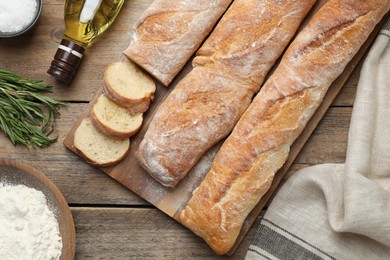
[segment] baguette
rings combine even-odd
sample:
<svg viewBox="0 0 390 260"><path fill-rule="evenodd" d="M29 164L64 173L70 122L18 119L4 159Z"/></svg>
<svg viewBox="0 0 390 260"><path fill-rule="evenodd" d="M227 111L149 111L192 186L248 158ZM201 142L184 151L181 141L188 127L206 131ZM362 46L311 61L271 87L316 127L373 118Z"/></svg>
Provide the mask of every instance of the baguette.
<svg viewBox="0 0 390 260"><path fill-rule="evenodd" d="M185 209L181 212L180 219L183 224L205 240L217 254L225 254L232 248L239 234L245 219L269 188L276 172L285 162L288 156L290 147L302 131L309 120L320 104L331 83L339 76L390 7L390 0L331 0L320 9L287 50L280 64L255 98L217 154L205 179L194 192Z"/></svg>
<svg viewBox="0 0 390 260"><path fill-rule="evenodd" d="M232 0L185 0L179 1L155 0L150 6L142 15L139 20L135 23L130 44L123 53L130 59L146 70L165 86L168 86L170 83L197 49L229 6Z"/></svg>
<svg viewBox="0 0 390 260"><path fill-rule="evenodd" d="M136 133L140 128L142 124L143 120L143 114L131 115L128 109L120 106L105 95L101 94L96 101L92 108L91 115L91 119L97 129L101 131L102 133L112 137L121 138L126 138L130 137Z"/></svg>
<svg viewBox="0 0 390 260"><path fill-rule="evenodd" d="M104 74L104 92L107 96L118 104L124 107L127 107L132 115L136 115L145 112L153 99L156 88L155 84L151 78L137 67L138 66L129 61L127 62L115 62L107 67Z"/></svg>
<svg viewBox="0 0 390 260"><path fill-rule="evenodd" d="M129 150L130 146L130 142L129 138L120 139L107 136L102 133L95 128L90 118L84 118L79 126L76 130L74 134L74 146L80 153L86 161L94 165L101 166L110 166L114 165L122 160L127 154Z"/></svg>
<svg viewBox="0 0 390 260"><path fill-rule="evenodd" d="M140 145L136 155L139 162L154 178L165 186L173 188L189 171L203 154L216 143L228 135L242 114L246 110L254 95L259 89L265 77L298 28L301 22L314 4L315 0L295 1L241 0L235 0L211 35L200 49L193 62L194 68L176 87L161 105L155 115L143 140Z"/></svg>

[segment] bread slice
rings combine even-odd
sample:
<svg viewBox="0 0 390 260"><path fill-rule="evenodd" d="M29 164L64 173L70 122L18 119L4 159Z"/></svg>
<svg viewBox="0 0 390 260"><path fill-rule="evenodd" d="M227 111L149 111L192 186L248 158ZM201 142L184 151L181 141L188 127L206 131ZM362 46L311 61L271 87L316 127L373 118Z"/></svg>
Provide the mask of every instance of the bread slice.
<svg viewBox="0 0 390 260"><path fill-rule="evenodd" d="M107 96L109 97L120 105L128 108L130 112L134 115L145 112L153 99L156 88L154 81L136 65L129 61L111 63L106 69L104 75L104 90Z"/></svg>
<svg viewBox="0 0 390 260"><path fill-rule="evenodd" d="M123 138L127 138L135 134L140 128L142 124L143 120L143 114L131 115L128 109L120 106L105 95L101 94L96 101L92 108L91 115L91 119L94 124L102 133L112 137Z"/></svg>
<svg viewBox="0 0 390 260"><path fill-rule="evenodd" d="M127 154L129 150L130 146L130 142L129 138L122 138L124 139L110 137L102 133L95 128L90 118L84 118L79 126L76 130L74 134L74 146L81 154L86 160L92 164L100 166L110 166L115 164L122 160Z"/></svg>

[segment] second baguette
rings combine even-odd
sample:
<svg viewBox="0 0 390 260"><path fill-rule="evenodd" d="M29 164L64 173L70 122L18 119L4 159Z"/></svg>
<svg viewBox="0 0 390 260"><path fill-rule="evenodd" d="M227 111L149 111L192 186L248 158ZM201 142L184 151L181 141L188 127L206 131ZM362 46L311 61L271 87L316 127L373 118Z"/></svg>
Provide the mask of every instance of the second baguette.
<svg viewBox="0 0 390 260"><path fill-rule="evenodd" d="M268 190L277 171L285 162L288 156L290 147L305 127L307 123L320 104L331 83L339 76L366 40L376 25L390 8L390 0L329 0L313 17L309 23L297 37L286 52L280 64L251 104L217 154L206 177L194 193L180 217L182 223L205 240L219 254L225 254L232 248L248 215Z"/></svg>

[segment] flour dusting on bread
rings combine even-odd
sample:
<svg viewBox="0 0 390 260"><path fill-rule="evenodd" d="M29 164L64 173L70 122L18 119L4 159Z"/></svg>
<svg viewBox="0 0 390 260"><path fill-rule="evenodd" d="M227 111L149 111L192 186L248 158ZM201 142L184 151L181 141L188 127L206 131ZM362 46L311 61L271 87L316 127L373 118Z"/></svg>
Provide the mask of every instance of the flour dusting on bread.
<svg viewBox="0 0 390 260"><path fill-rule="evenodd" d="M179 1L157 0L152 3L135 24L132 33L132 40L127 48L123 53L130 59L146 70L165 86L169 85L173 79L183 67L210 32L219 19L228 7L232 0L183 0Z"/></svg>
<svg viewBox="0 0 390 260"><path fill-rule="evenodd" d="M254 99L218 152L206 177L194 192L186 207L180 214L181 222L201 237L219 254L226 254L234 246L246 218L268 190L276 173L287 160L291 146L301 133L312 116L320 105L328 89L332 83L342 72L366 40L376 25L390 8L390 1L386 0L367 1L363 0L330 0L315 14L308 24L290 45L279 65Z"/></svg>
<svg viewBox="0 0 390 260"><path fill-rule="evenodd" d="M150 174L164 185L173 189L187 174L203 154L215 144L228 135L251 102L254 95L259 89L267 74L291 39L305 16L316 0L300 1L266 1L252 0L248 1L236 0L232 4L210 36L199 50L193 61L194 69L182 79L176 87L159 107L137 152L137 159ZM261 10L269 10L261 15Z"/></svg>

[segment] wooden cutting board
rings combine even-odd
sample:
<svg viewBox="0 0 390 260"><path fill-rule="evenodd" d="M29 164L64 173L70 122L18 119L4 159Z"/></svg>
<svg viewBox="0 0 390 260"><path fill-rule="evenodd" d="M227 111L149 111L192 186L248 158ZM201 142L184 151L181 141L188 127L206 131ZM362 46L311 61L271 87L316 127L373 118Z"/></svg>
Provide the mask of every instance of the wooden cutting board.
<svg viewBox="0 0 390 260"><path fill-rule="evenodd" d="M135 158L134 154L143 138L154 115L160 104L176 85L191 69L190 61L167 89L156 82L157 88L155 98L149 109L144 115L144 122L142 127L138 134L131 138L131 150L125 159L117 165L110 167L105 167L99 168L104 172L153 205L171 217L178 221L179 212L183 209L190 198L193 190L198 187L201 182L208 171L212 161L222 142L216 145L205 154L195 166L185 179L173 190L164 187L152 178L140 167ZM303 132L293 145L288 159L284 166L277 173L271 187L268 192L262 198L246 219L239 236L234 247L228 254L232 254L277 187L283 177L321 119L344 84L375 38L379 31L382 21L376 28L367 41L354 58L348 65L344 71L331 86L322 104L312 118ZM92 106L102 90L102 87L90 102L88 107L82 114L64 139L64 145L75 153L80 155L73 145L74 133L82 119L89 116ZM308 16L304 23L305 25L312 15L328 0L320 0L316 5ZM113 53L112 57L117 57L119 53ZM123 55L120 60L126 59ZM113 58L113 63L117 60Z"/></svg>

